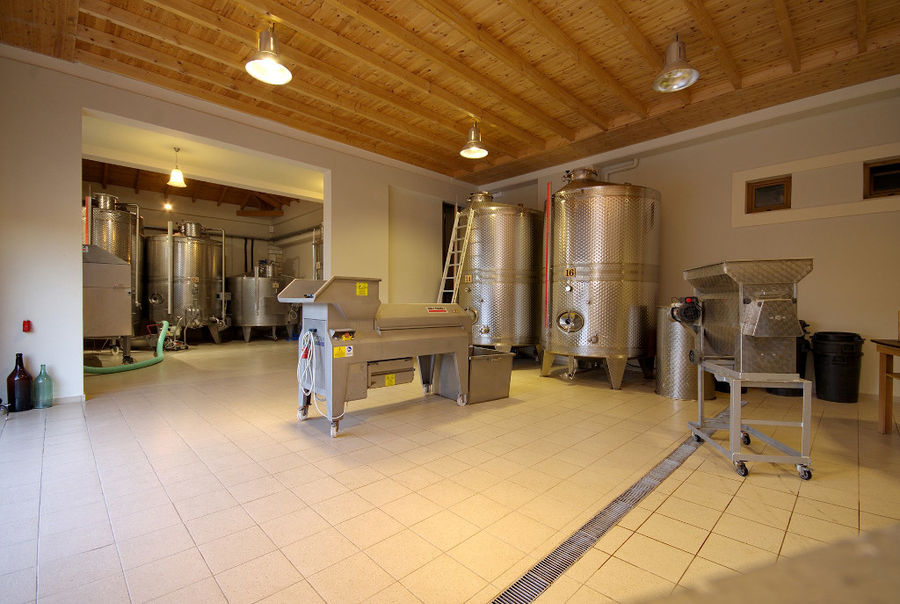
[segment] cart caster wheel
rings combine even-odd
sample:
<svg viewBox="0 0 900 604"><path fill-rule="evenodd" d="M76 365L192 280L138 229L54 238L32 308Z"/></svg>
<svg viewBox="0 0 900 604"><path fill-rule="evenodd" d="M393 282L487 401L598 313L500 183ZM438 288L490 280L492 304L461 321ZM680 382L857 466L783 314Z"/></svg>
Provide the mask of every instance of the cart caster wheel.
<svg viewBox="0 0 900 604"><path fill-rule="evenodd" d="M457 400L457 405L461 407L468 405L467 404L467 397L465 396L459 396Z"/></svg>
<svg viewBox="0 0 900 604"><path fill-rule="evenodd" d="M810 480L812 476L811 470L806 466L798 466L798 471L799 477L803 480Z"/></svg>
<svg viewBox="0 0 900 604"><path fill-rule="evenodd" d="M306 407L302 407L298 409L297 418L298 416L298 421L305 421L308 417L308 408Z"/></svg>
<svg viewBox="0 0 900 604"><path fill-rule="evenodd" d="M750 444L751 440L749 434L746 432L742 432L741 435L741 443L746 446Z"/></svg>
<svg viewBox="0 0 900 604"><path fill-rule="evenodd" d="M693 438L695 442L700 442L700 443L704 442L704 440L701 436L697 434L693 434Z"/></svg>
<svg viewBox="0 0 900 604"><path fill-rule="evenodd" d="M564 376L568 381L574 381L575 377L575 373L573 372L566 372L565 371Z"/></svg>
<svg viewBox="0 0 900 604"><path fill-rule="evenodd" d="M737 474L743 477L747 476L749 472L744 462L735 462L734 467L735 465L735 470Z"/></svg>
<svg viewBox="0 0 900 604"><path fill-rule="evenodd" d="M134 362L134 358L128 355L124 355L123 358L123 364L127 365L135 363Z"/></svg>
<svg viewBox="0 0 900 604"><path fill-rule="evenodd" d="M338 434L338 424L335 422L331 424L330 430L330 434L331 438L336 438Z"/></svg>

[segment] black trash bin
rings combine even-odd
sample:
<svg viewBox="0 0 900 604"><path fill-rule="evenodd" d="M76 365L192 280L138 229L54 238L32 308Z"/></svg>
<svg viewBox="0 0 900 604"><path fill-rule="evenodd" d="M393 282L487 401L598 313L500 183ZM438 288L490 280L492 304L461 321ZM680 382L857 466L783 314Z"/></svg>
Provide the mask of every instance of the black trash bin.
<svg viewBox="0 0 900 604"><path fill-rule="evenodd" d="M816 332L812 339L816 388L816 396L821 399L834 402L851 403L857 402L858 398L863 339L859 334L847 332Z"/></svg>

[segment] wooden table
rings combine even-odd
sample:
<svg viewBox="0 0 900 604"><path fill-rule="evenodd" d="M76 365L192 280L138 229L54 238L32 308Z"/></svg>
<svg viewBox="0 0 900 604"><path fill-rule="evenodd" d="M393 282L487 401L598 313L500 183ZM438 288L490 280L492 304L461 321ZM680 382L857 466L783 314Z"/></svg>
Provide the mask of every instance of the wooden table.
<svg viewBox="0 0 900 604"><path fill-rule="evenodd" d="M893 404L893 379L900 379L900 372L893 372L893 356L900 356L900 340L886 340L872 339L876 345L876 349L879 354L879 429L882 434L887 434L894 430L892 410Z"/></svg>

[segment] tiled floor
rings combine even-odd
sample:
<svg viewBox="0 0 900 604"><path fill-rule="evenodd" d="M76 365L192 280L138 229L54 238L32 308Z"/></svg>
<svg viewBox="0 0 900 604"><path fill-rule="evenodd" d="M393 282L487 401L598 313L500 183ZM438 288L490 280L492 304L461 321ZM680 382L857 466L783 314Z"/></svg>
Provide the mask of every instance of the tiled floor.
<svg viewBox="0 0 900 604"><path fill-rule="evenodd" d="M325 420L296 423L295 343L256 341L201 346L169 355L161 365L123 374L86 377L87 402L12 415L0 432L0 602L84 602L488 602L683 441L697 404L658 397L639 372L628 371L622 391L610 391L602 371L585 372L571 382L560 377L540 378L534 363L517 360L509 398L465 407L437 397L421 398L418 383L370 391L368 399L351 403L338 439L330 439ZM900 436L876 433L874 399L853 405L814 401L813 480L803 483L790 466L751 462L748 478L740 478L726 461L704 445L541 596L540 602L626 601L661 596L682 588L708 590L710 582L900 521ZM799 400L750 391L745 413L772 418L796 415ZM779 428L776 438L795 442L791 429ZM708 406L715 413L727 404L722 394Z"/></svg>

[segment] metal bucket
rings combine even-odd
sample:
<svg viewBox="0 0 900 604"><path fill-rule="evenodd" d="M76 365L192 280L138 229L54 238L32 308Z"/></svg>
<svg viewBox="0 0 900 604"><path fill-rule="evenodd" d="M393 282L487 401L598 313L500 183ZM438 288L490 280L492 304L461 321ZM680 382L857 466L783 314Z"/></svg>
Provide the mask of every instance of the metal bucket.
<svg viewBox="0 0 900 604"><path fill-rule="evenodd" d="M481 192L470 196L471 205L466 211L471 224L468 247L463 266L458 303L473 316L473 344L481 346L498 346L506 348L535 345L538 341L539 311L539 297L540 237L542 218L539 212L519 206L495 203L489 193Z"/></svg>
<svg viewBox="0 0 900 604"><path fill-rule="evenodd" d="M690 362L689 353L695 346L695 334L690 328L672 319L669 306L657 308L656 388L656 393L665 397L682 400L696 400L698 391L697 384L697 365ZM704 371L704 399L715 399L715 386L712 374Z"/></svg>

